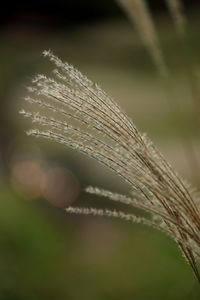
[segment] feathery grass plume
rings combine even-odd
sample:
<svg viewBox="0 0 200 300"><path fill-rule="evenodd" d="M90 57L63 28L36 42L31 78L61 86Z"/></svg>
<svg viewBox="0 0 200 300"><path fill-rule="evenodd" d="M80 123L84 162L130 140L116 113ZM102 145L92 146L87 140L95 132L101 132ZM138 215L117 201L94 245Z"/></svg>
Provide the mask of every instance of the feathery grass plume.
<svg viewBox="0 0 200 300"><path fill-rule="evenodd" d="M150 10L146 2L146 0L117 0L129 17L130 19L136 26L141 39L148 50L158 71L160 75L165 76L168 74L167 66L166 66L161 49L158 38L155 26L152 18L150 12Z"/></svg>
<svg viewBox="0 0 200 300"><path fill-rule="evenodd" d="M24 116L32 119L37 125L36 129L29 130L28 134L38 137L46 138L78 150L106 166L124 179L130 186L132 193L129 197L97 188L88 187L87 192L129 205L144 210L150 214L151 218L141 218L132 214L121 212L105 210L100 210L93 208L85 208L69 207L65 211L77 214L88 214L113 217L117 217L135 222L140 222L154 227L168 234L176 241L200 282L200 278L197 267L197 261L200 257L200 216L199 205L187 187L160 153L146 135L140 133L134 124L121 109L98 85L94 83L68 63L64 63L49 51L43 53L58 67L54 72L54 78L48 78L42 74L33 79L33 85L29 90L32 96L25 97L31 107L30 111L20 111ZM78 128L81 123L82 129Z"/></svg>
<svg viewBox="0 0 200 300"><path fill-rule="evenodd" d="M183 37L185 34L185 29L186 19L184 13L183 5L182 0L166 0L168 6L172 16L173 17L177 32L180 37Z"/></svg>

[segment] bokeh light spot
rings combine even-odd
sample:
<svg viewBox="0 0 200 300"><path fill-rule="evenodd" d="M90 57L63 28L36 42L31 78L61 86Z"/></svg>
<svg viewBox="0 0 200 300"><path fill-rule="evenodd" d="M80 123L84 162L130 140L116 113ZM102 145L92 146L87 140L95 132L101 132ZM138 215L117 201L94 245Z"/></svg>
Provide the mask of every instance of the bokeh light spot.
<svg viewBox="0 0 200 300"><path fill-rule="evenodd" d="M55 206L60 207L66 207L73 203L78 198L80 191L80 186L78 181L76 177L70 170L62 168L52 168L48 170L44 174L43 178L42 187L42 194L45 199Z"/></svg>

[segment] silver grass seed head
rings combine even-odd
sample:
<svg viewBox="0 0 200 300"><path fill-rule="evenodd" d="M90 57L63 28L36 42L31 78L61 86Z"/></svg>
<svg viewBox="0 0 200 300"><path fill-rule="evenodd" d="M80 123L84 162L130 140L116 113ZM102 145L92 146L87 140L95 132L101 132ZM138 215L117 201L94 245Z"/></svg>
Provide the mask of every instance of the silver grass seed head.
<svg viewBox="0 0 200 300"><path fill-rule="evenodd" d="M45 138L72 148L85 154L107 167L125 180L133 191L133 195L129 197L101 189L89 187L86 192L99 196L144 210L152 215L152 219L138 217L133 214L128 214L121 212L105 210L98 210L91 208L82 208L68 207L66 212L115 217L138 223L142 223L158 229L170 235L178 244L182 252L192 267L198 279L200 279L196 265L196 259L200 257L200 209L198 202L194 200L191 192L147 136L140 133L134 124L121 109L119 105L98 86L68 63L64 63L49 51L44 51L43 55L48 58L56 65L55 78L49 78L44 75L38 75L32 80L33 87L28 88L30 95L25 98L31 108L27 110L22 109L20 113L31 120L37 126L26 133L33 136Z"/></svg>

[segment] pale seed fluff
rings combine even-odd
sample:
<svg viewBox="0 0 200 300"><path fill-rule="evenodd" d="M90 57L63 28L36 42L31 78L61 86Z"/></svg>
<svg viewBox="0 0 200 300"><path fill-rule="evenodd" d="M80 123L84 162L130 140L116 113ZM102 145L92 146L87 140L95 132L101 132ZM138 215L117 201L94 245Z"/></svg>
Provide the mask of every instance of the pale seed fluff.
<svg viewBox="0 0 200 300"><path fill-rule="evenodd" d="M135 25L137 29L141 39L143 43L149 52L156 67L160 75L164 77L168 75L168 71L163 55L160 44L156 27L146 0L116 0L122 7L129 18ZM171 0L174 1L176 0Z"/></svg>
<svg viewBox="0 0 200 300"><path fill-rule="evenodd" d="M171 12L172 17L174 20L174 22L177 32L181 37L185 35L185 31L186 19L184 12L183 5L183 1L181 0L166 0L166 2L169 8L170 14Z"/></svg>
<svg viewBox="0 0 200 300"><path fill-rule="evenodd" d="M29 90L29 95L25 99L28 103L29 109L19 112L32 120L36 127L27 133L36 137L42 137L63 144L81 152L101 163L123 178L129 184L131 192L130 196L122 195L98 188L89 187L85 190L91 194L108 198L108 199L141 209L149 213L149 217L142 217L115 210L74 207L69 207L65 210L70 213L104 216L119 218L134 222L146 224L164 232L170 236L176 241L184 256L191 266L197 278L200 279L197 267L197 261L200 257L200 224L199 203L184 183L146 135L140 133L134 124L121 109L118 104L99 87L71 65L63 62L49 51L44 51L44 56L49 58L56 67L51 78L41 75L35 77Z"/></svg>

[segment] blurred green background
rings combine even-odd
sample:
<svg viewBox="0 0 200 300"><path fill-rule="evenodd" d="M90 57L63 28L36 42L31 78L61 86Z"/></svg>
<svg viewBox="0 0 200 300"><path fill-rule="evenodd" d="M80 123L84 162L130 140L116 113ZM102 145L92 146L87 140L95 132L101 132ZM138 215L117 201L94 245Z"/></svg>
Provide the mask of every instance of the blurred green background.
<svg viewBox="0 0 200 300"><path fill-rule="evenodd" d="M53 4L37 1L33 4L15 3L11 8L8 3L1 12L0 31L1 42L0 51L0 243L0 300L54 299L59 300L116 300L120 299L155 300L200 300L200 289L189 266L184 261L174 242L167 237L152 229L111 219L67 215L60 206L67 206L69 202L69 194L75 185L77 194L79 190L77 180L80 185L80 193L75 205L127 209L122 206L114 205L105 199L96 199L84 193L84 188L88 185L103 187L118 192L129 193L129 187L116 176L95 162L75 152L58 145L28 137L24 132L33 126L17 113L24 105L24 97L32 76L38 73L51 74L52 65L40 55L44 49L51 49L58 56L74 65L94 81L99 83L128 113L140 130L147 132L176 170L189 181L199 187L199 118L198 91L191 86L191 69L195 70L197 86L199 82L198 56L200 52L199 31L199 22L200 10L197 1L185 1L188 24L187 41L180 41L177 37L171 17L163 1L149 1L170 76L166 79L160 78L155 68L147 49L143 45L137 31L130 23L115 1L80 1L58 1Z"/></svg>

